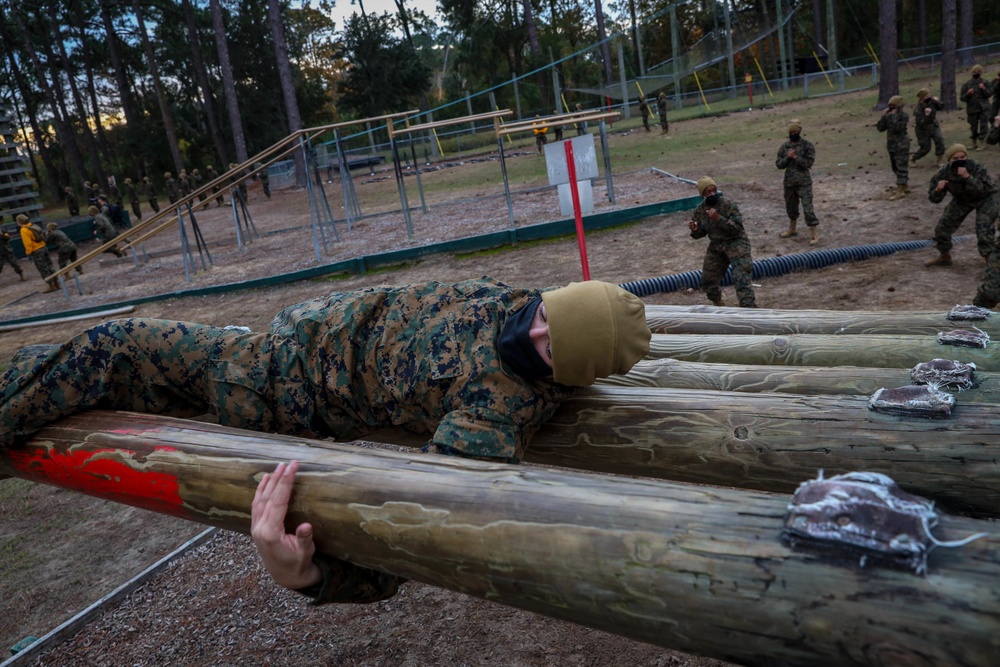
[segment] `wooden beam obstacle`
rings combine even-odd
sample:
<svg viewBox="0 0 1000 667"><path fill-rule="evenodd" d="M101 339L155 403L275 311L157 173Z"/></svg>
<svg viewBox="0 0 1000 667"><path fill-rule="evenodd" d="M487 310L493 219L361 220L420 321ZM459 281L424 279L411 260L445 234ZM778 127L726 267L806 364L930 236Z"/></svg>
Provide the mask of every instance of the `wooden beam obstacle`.
<svg viewBox="0 0 1000 667"><path fill-rule="evenodd" d="M986 535L958 548L939 548L930 552L926 574L867 565L858 556L793 549L781 537L790 496L755 492L368 449L242 431L188 421L142 415L94 411L69 418L40 431L29 444L0 452L1 472L232 530L248 531L250 502L260 475L292 457L303 461L290 509L289 525L311 520L321 552L368 567L666 647L751 665L993 665L1000 650L1000 534L993 522L943 515L933 533L938 540L959 540L981 532Z"/></svg>

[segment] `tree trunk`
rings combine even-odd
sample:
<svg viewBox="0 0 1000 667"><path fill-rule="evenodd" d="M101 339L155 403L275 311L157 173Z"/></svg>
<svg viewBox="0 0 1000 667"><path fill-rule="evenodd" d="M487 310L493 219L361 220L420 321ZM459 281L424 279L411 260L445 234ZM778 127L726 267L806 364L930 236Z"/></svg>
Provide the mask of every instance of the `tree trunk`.
<svg viewBox="0 0 1000 667"><path fill-rule="evenodd" d="M956 0L942 0L942 46L940 84L940 94L939 99L942 103L945 110L957 110L956 68Z"/></svg>
<svg viewBox="0 0 1000 667"><path fill-rule="evenodd" d="M613 81L612 61L611 60L610 47L608 42L603 9L602 0L594 0L595 10L595 18L598 30L598 36L600 43L600 51L604 65L605 81L605 85L611 85Z"/></svg>
<svg viewBox="0 0 1000 667"><path fill-rule="evenodd" d="M139 155L138 144L142 126L141 114L137 112L133 96L131 84L120 53L120 47L116 31L114 27L108 0L101 0L99 6L107 44L123 111L126 122L125 134L128 157L132 162L133 173L140 178L146 175L146 168Z"/></svg>
<svg viewBox="0 0 1000 667"><path fill-rule="evenodd" d="M9 15L14 17L19 32L24 38L22 43L27 51L35 73L37 85L41 87L44 96L52 111L56 132L68 162L68 166L78 181L73 185L78 188L87 178L86 167L76 139L76 135L64 113L60 113L61 91L53 89L46 78L45 69L30 38L31 33L24 21L23 14L17 0L10 0L11 11ZM4 26L3 30L7 39L12 37L3 20L4 12L0 12L0 21ZM16 43L11 40L9 44Z"/></svg>
<svg viewBox="0 0 1000 667"><path fill-rule="evenodd" d="M1000 318L992 317L982 320L964 322L949 320L943 311L908 312L890 311L849 311L716 308L705 306L674 306L646 305L647 322L654 333L669 334L826 334L855 335L870 334L935 335L939 332L973 326L987 333L993 338L1000 338Z"/></svg>
<svg viewBox="0 0 1000 667"><path fill-rule="evenodd" d="M274 41L277 67L282 90L289 127L289 135L302 129L301 119L297 101L288 50L281 18L281 10L278 0L268 0L269 21L272 37ZM293 152L296 168L296 185L300 188L306 187L308 176L306 164L301 151Z"/></svg>
<svg viewBox="0 0 1000 667"><path fill-rule="evenodd" d="M159 68L157 60L147 33L139 0L131 0L133 10L135 14L140 37L147 60L164 127L167 141L176 172L179 173L184 167L180 153L178 140L169 104L159 76Z"/></svg>
<svg viewBox="0 0 1000 667"><path fill-rule="evenodd" d="M918 45L921 50L921 56L927 47L928 38L927 33L927 13L926 0L917 0Z"/></svg>
<svg viewBox="0 0 1000 667"><path fill-rule="evenodd" d="M76 74L65 47L65 43L60 26L61 21L55 3L51 1L48 7L50 22L50 28L55 36L53 40L45 42L50 64L56 64L56 59L51 50L51 43L55 42L59 51L59 59L68 82L73 103L80 126L79 133L83 138L92 165L103 190L108 184L107 175L99 148L90 127L90 118L76 82ZM92 122L99 127L101 121L100 117L95 117ZM53 71L53 80L57 79L59 75Z"/></svg>
<svg viewBox="0 0 1000 667"><path fill-rule="evenodd" d="M879 97L876 108L881 109L886 107L889 99L899 93L897 32L896 25L896 0L879 0L879 38L880 42L879 55L880 60Z"/></svg>
<svg viewBox="0 0 1000 667"><path fill-rule="evenodd" d="M209 0L223 84L223 89L236 155L237 163L242 164L248 161L248 154L245 137L232 69L220 0ZM219 171L225 172L226 168Z"/></svg>
<svg viewBox="0 0 1000 667"><path fill-rule="evenodd" d="M944 541L986 534L961 548L932 551L926 576L870 565L862 570L857 556L820 548L821 555L788 547L781 538L790 497L701 487L365 449L236 431L200 424L117 413L92 412L47 428L27 447L0 452L0 471L232 530L248 532L250 506L258 480L280 460L303 460L289 512L288 525L311 521L320 552L408 578L667 647L749 665L858 664L991 665L1000 651L1000 541L992 523L943 515L932 533Z"/></svg>
<svg viewBox="0 0 1000 667"><path fill-rule="evenodd" d="M224 171L229 162L223 137L219 127L214 108L213 95L201 48L195 15L190 0L182 0L181 4L191 43L193 62L194 67L201 91L204 112L217 157Z"/></svg>
<svg viewBox="0 0 1000 667"><path fill-rule="evenodd" d="M973 4L972 0L958 0L958 63L963 66L969 66L974 60L972 51L973 41Z"/></svg>
<svg viewBox="0 0 1000 667"><path fill-rule="evenodd" d="M46 134L39 125L37 107L32 92L26 82L15 57L12 49L7 49L7 55L12 77L23 101L35 142L48 176L45 180L49 189L49 195L53 201L61 201L64 196L62 179L46 141ZM6 42L12 46L13 41L9 41L5 30L1 33Z"/></svg>

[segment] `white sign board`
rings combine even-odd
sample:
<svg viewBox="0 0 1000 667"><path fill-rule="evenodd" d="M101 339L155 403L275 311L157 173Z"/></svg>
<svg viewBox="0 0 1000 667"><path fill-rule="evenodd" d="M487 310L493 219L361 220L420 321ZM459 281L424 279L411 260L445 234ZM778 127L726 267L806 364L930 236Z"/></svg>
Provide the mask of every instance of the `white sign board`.
<svg viewBox="0 0 1000 667"><path fill-rule="evenodd" d="M581 214L587 214L594 212L594 203L591 184L591 180L585 180L577 183ZM558 189L560 208L561 214L568 217L575 215L573 205L571 187L569 183L558 184Z"/></svg>
<svg viewBox="0 0 1000 667"><path fill-rule="evenodd" d="M545 144L545 156L548 175L550 185L557 185L569 183L569 175L566 162L566 156L564 144L568 141L572 143L577 181L583 181L599 177L598 165L593 134L588 133L571 139Z"/></svg>

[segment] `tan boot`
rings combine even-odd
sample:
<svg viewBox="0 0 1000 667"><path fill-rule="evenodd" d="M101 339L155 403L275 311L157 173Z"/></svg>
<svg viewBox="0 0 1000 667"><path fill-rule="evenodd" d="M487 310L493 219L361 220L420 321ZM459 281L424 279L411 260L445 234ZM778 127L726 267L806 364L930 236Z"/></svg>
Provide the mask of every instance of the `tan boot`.
<svg viewBox="0 0 1000 667"><path fill-rule="evenodd" d="M78 275L83 275L84 273L83 267L81 266L76 268Z"/></svg>
<svg viewBox="0 0 1000 667"><path fill-rule="evenodd" d="M945 266L952 266L952 259L949 252L941 252L938 257L925 261L924 264L926 267Z"/></svg>
<svg viewBox="0 0 1000 667"><path fill-rule="evenodd" d="M789 219L789 226L788 230L780 233L779 236L781 238L788 238L797 235L796 225L797 227L797 219Z"/></svg>
<svg viewBox="0 0 1000 667"><path fill-rule="evenodd" d="M810 226L811 238L809 242L809 245L816 245L819 241L818 225Z"/></svg>
<svg viewBox="0 0 1000 667"><path fill-rule="evenodd" d="M894 201L906 196L910 193L909 185L899 185L895 190L889 197L890 201Z"/></svg>
<svg viewBox="0 0 1000 667"><path fill-rule="evenodd" d="M723 301L722 297L717 298L719 299L711 299L711 303L715 306L720 307L724 307L725 305L724 301Z"/></svg>
<svg viewBox="0 0 1000 667"><path fill-rule="evenodd" d="M977 151L981 150L978 144L978 139L973 139L973 141L972 150Z"/></svg>
<svg viewBox="0 0 1000 667"><path fill-rule="evenodd" d="M42 291L44 292L42 293L49 293L57 291L59 289L57 285L53 282L49 282L46 289Z"/></svg>

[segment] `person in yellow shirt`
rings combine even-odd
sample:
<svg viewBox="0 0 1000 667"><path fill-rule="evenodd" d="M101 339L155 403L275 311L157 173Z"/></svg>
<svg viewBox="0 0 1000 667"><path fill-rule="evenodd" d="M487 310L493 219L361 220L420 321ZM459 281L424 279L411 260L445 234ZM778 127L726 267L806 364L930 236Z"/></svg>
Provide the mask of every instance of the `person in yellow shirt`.
<svg viewBox="0 0 1000 667"><path fill-rule="evenodd" d="M58 289L57 280L48 278L55 272L46 244L45 234L37 225L32 225L27 215L19 214L16 219L26 254L35 265L43 279L47 282L48 286L44 292L51 292Z"/></svg>

